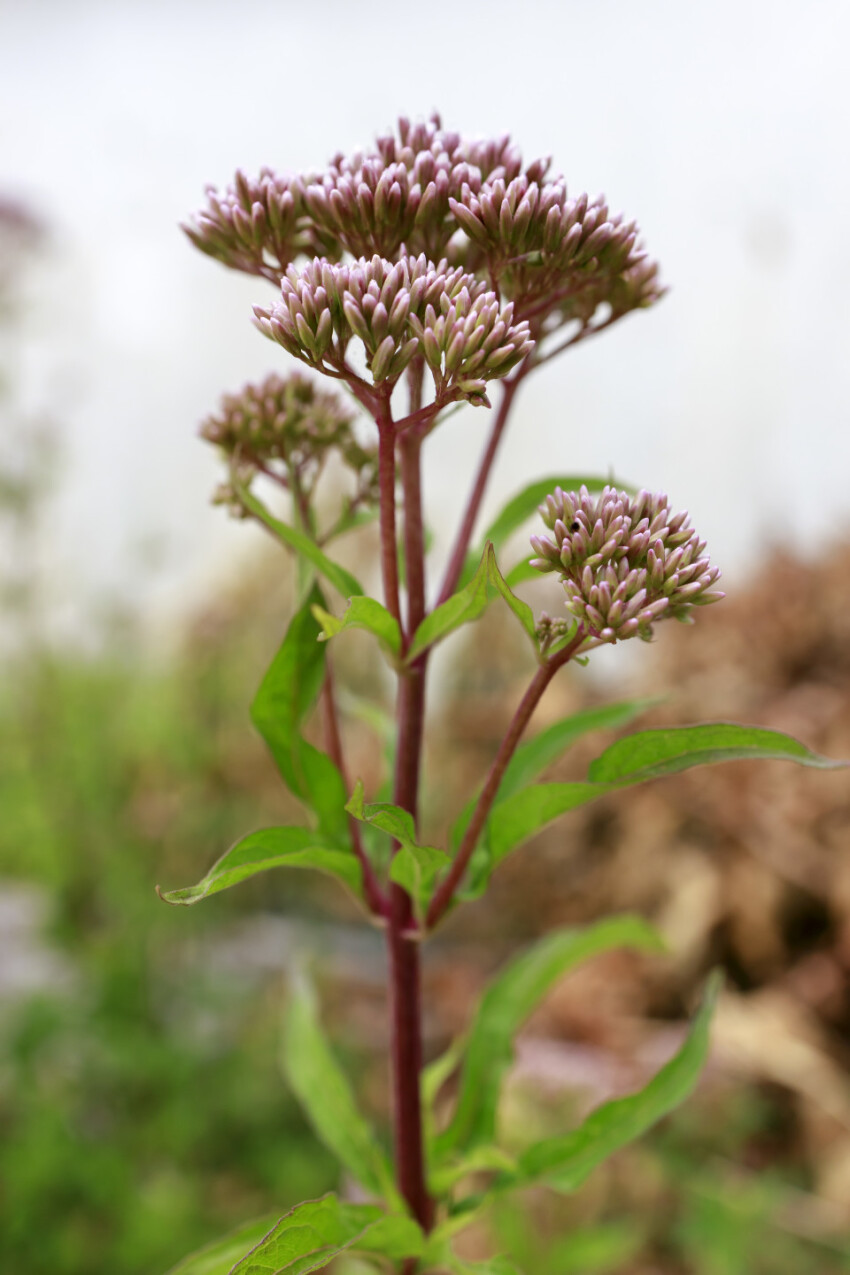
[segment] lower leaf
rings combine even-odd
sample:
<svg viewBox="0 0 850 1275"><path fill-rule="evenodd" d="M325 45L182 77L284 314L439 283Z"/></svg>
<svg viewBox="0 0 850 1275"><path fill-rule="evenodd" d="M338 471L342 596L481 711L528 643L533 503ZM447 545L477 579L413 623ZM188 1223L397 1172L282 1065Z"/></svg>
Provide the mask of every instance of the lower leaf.
<svg viewBox="0 0 850 1275"><path fill-rule="evenodd" d="M314 993L306 980L302 978L295 981L291 989L284 1027L282 1062L289 1083L299 1099L317 1135L356 1179L373 1195L383 1196L393 1207L401 1207L389 1162L368 1124L359 1110L347 1078L334 1057L320 1025Z"/></svg>
<svg viewBox="0 0 850 1275"><path fill-rule="evenodd" d="M566 1136L545 1140L530 1148L520 1157L518 1175L502 1182L501 1189L511 1189L543 1180L558 1190L569 1192L577 1189L597 1166L617 1151L640 1137L685 1099L693 1091L708 1054L711 1019L722 980L718 971L708 981L702 1003L684 1043L676 1055L637 1093L606 1103L590 1114L579 1128Z"/></svg>

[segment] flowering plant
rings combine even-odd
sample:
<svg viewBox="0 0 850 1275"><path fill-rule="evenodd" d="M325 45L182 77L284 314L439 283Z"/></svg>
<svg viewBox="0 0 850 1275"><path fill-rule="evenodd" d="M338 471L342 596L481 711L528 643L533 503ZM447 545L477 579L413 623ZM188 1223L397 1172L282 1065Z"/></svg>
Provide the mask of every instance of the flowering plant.
<svg viewBox="0 0 850 1275"><path fill-rule="evenodd" d="M705 1058L716 980L711 981L682 1048L640 1092L605 1104L568 1135L541 1140L510 1156L496 1135L499 1093L517 1029L555 981L578 963L614 946L656 950L661 940L646 922L631 915L552 933L513 960L487 989L464 1040L423 1067L419 967L424 942L449 912L483 891L499 862L559 815L608 793L703 763L757 757L831 766L787 734L724 723L634 732L602 751L580 783L537 783L540 773L587 731L635 716L641 706L621 704L564 719L524 741L534 711L558 671L600 645L651 637L654 625L669 618L691 623L698 608L722 599L703 541L664 496L563 474L530 482L509 501L477 544L472 542L490 470L520 386L546 362L663 296L656 265L641 248L635 224L611 213L603 198L572 197L544 159L526 165L509 138L467 141L434 119L415 126L403 119L367 153L335 157L324 174L237 176L184 229L197 248L227 266L271 281L276 295L253 311L258 330L309 369L336 383L341 395L298 371L227 396L201 433L223 453L229 476L216 498L263 526L298 560L298 600L282 644L258 692L251 711L287 786L308 811L307 823L254 831L226 852L198 885L164 894L170 904L194 904L255 874L279 867L315 868L342 881L386 935L391 1016L394 1155L389 1156L365 1120L320 1028L314 995L306 984L291 988L284 1052L287 1075L316 1130L359 1186L358 1203L330 1195L252 1224L180 1264L173 1275L288 1275L321 1269L342 1253L380 1269L504 1274L514 1269L504 1257L471 1264L454 1251L454 1237L503 1193L538 1183L571 1192L607 1157L645 1131L690 1092ZM484 779L439 847L420 841L420 781L429 661L435 647L495 602L507 606L529 641L530 680ZM367 631L393 672L396 731L386 792L368 793L346 763L329 647L353 627ZM487 408L496 390L493 425L440 581L432 596L427 586L420 455L428 437L463 404ZM331 542L373 516L380 526L381 598L375 598L327 551ZM315 503L317 481L332 452L350 473L349 490L328 526ZM536 616L514 587L539 572L560 577L563 612ZM538 508L548 533L531 536L532 555L505 570L503 548ZM325 749L306 740L303 725L321 702ZM266 503L269 480L287 494L288 517ZM359 433L357 414L374 425ZM452 1085L453 1103L437 1102Z"/></svg>

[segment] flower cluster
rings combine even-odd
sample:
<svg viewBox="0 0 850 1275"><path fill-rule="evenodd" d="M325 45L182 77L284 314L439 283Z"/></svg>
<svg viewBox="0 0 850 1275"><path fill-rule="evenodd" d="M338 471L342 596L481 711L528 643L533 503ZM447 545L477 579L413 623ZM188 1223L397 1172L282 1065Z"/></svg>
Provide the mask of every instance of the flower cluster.
<svg viewBox="0 0 850 1275"><path fill-rule="evenodd" d="M297 358L325 372L338 375L351 371L344 359L349 341L355 337L362 342L373 385L395 382L420 349L434 377L437 394L441 401L462 397L474 402L486 401L485 381L503 376L533 348L527 323L513 324L513 307L502 307L485 283L442 261L434 267L423 254L416 258L405 257L395 263L377 256L347 265L316 259L300 271L291 266L281 284L281 299L268 307L255 306L255 320L260 330Z"/></svg>
<svg viewBox="0 0 850 1275"><path fill-rule="evenodd" d="M687 513L672 513L666 495L641 491L634 497L608 486L595 498L583 486L579 493L565 493L558 487L539 510L553 537L532 537L531 544L539 557L531 561L541 572L558 571L567 595L566 607L592 637L608 643L634 636L651 638L653 621L670 617L689 622L693 607L709 604L725 596L712 588L721 573L703 556L706 545L692 528Z"/></svg>
<svg viewBox="0 0 850 1275"><path fill-rule="evenodd" d="M663 294L655 266L639 248L636 224L610 212L604 199L569 198L563 178L548 178L549 158L537 159L526 166L509 136L476 142L444 128L436 114L429 121L414 124L402 117L395 132L377 138L373 149L350 156L335 155L325 172L281 177L266 167L255 180L240 172L222 194L208 187L206 208L183 228L197 247L231 267L280 282L292 264L315 258L338 264L347 255L368 260L376 256L391 263L424 255L428 261L447 261L476 275L500 300L515 302L517 319L531 319L534 337L577 319L586 330L602 307L611 307L606 324L637 308L649 306Z"/></svg>
<svg viewBox="0 0 850 1275"><path fill-rule="evenodd" d="M284 379L272 373L258 385L246 384L238 394L224 395L217 413L207 418L200 427L201 436L223 450L243 483L258 469L270 472L288 486L309 495L329 454L334 450L357 478L358 488L364 498L377 498L377 459L374 451L361 446L352 432L353 415L337 395L321 390L307 377L294 373Z"/></svg>

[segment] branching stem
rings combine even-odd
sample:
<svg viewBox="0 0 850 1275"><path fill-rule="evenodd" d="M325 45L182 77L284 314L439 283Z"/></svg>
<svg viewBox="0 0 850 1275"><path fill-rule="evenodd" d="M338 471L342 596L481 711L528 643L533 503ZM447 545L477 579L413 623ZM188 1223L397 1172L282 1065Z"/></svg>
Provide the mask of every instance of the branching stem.
<svg viewBox="0 0 850 1275"><path fill-rule="evenodd" d="M455 891L463 876L491 810L507 766L542 696L557 671L567 663L580 647L586 636L584 629L580 626L571 642L539 666L521 701L503 738L486 779L473 813L450 869L434 894L427 916L427 926L434 927L451 903Z"/></svg>

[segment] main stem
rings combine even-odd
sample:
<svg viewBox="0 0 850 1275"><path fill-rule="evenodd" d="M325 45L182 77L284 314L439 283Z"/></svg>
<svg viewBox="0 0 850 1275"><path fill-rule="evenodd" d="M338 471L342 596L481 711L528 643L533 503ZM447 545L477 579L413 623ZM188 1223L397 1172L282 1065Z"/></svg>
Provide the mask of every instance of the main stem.
<svg viewBox="0 0 850 1275"><path fill-rule="evenodd" d="M434 1206L427 1189L420 1084L422 1064L420 942L411 929L412 907L408 893L396 883L392 884L387 931L390 987L392 1088L393 1093L395 1160L398 1187L414 1218L427 1233L434 1221ZM421 439L413 432L400 442L404 511L404 541L408 602L404 638L405 648L425 611L424 544L421 504L420 459ZM397 708L397 748L394 801L416 819L424 709L424 667L420 665L405 669L399 676ZM380 421L381 535L387 608L399 615L397 571L388 569L397 562L394 491L395 487L395 428L388 416ZM392 482L389 476L389 456L392 460ZM395 588L395 609L391 601Z"/></svg>

